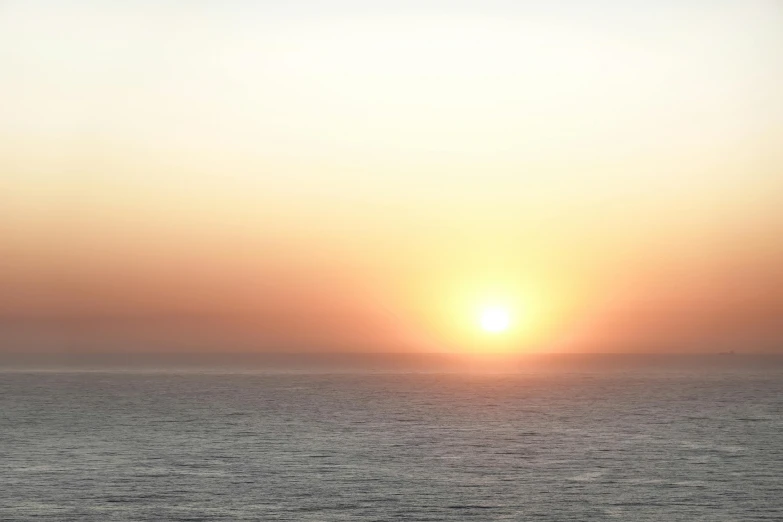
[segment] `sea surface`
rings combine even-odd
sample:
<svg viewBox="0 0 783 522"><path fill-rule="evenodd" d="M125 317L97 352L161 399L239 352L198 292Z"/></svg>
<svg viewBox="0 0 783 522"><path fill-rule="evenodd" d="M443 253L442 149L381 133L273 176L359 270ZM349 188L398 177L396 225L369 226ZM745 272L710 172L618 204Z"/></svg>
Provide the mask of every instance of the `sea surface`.
<svg viewBox="0 0 783 522"><path fill-rule="evenodd" d="M0 369L0 521L194 521L198 520L319 521L502 521L726 521L783 520L783 363L774 357L767 363L741 364L728 357L718 364L650 365L573 364L549 369L516 367L503 371L416 371L412 369L224 369Z"/></svg>

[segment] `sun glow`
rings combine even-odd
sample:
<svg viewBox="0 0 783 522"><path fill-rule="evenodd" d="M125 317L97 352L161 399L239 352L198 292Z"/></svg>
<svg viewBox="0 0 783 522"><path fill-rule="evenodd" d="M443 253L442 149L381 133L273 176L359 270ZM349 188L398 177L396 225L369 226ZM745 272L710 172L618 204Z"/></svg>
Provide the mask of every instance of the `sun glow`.
<svg viewBox="0 0 783 522"><path fill-rule="evenodd" d="M510 315L506 309L499 307L490 307L485 309L481 312L480 321L481 327L486 331L492 333L500 333L507 330L510 325Z"/></svg>

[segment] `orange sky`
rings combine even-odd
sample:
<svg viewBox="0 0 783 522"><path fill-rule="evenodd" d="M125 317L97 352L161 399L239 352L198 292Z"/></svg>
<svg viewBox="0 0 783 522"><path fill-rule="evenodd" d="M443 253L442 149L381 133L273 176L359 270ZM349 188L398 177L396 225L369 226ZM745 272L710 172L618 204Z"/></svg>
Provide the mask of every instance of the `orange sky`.
<svg viewBox="0 0 783 522"><path fill-rule="evenodd" d="M501 1L449 6L434 2L309 4L304 11L263 3L228 2L205 5L67 1L54 3L6 2L0 13L0 350L172 350L570 352L783 351L783 49L783 10L777 2L664 2L631 8L597 0L587 12L579 2L531 8ZM491 335L479 327L480 310L489 305L509 310L511 329Z"/></svg>

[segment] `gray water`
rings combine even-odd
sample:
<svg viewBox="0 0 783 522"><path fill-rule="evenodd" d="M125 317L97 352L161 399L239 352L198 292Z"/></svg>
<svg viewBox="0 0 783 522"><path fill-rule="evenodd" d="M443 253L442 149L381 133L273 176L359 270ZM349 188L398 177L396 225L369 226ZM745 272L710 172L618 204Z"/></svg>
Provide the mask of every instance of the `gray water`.
<svg viewBox="0 0 783 522"><path fill-rule="evenodd" d="M216 520L310 521L375 520L579 520L739 521L783 520L783 374L780 370L634 371L537 372L508 374L343 372L339 373L231 372L0 371L0 521Z"/></svg>

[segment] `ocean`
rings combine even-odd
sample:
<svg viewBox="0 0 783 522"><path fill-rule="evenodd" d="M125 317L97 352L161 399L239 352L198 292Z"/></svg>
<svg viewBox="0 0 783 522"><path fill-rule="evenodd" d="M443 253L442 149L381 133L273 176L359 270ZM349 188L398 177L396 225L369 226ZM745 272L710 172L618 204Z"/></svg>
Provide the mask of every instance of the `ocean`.
<svg viewBox="0 0 783 522"><path fill-rule="evenodd" d="M564 364L462 369L373 364L346 366L171 367L8 366L0 372L0 521L195 521L199 520L308 521L586 521L597 520L670 521L728 521L783 520L783 362L780 357L715 356L681 363L685 359L573 359Z"/></svg>

